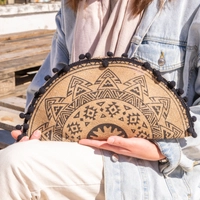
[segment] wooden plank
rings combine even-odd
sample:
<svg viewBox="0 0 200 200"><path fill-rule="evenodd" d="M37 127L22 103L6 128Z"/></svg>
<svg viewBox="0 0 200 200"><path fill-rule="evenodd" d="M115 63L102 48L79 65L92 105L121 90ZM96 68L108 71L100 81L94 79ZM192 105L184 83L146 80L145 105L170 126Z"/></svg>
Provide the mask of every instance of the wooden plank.
<svg viewBox="0 0 200 200"><path fill-rule="evenodd" d="M19 125L23 124L23 119L22 119L19 117L20 111L17 111L10 109L0 106L0 128L4 129L5 130L11 131L15 129L16 125L21 124Z"/></svg>
<svg viewBox="0 0 200 200"><path fill-rule="evenodd" d="M24 111L26 104L26 99L15 96L14 96L12 97L11 97L0 99L0 106L5 107L11 109L13 109L19 111L24 112Z"/></svg>
<svg viewBox="0 0 200 200"><path fill-rule="evenodd" d="M6 41L19 39L24 38L36 37L40 37L41 35L48 34L54 34L55 32L55 30L39 29L41 30L35 30L23 32L15 33L0 35L0 41Z"/></svg>
<svg viewBox="0 0 200 200"><path fill-rule="evenodd" d="M27 83L25 84L14 87L16 88L12 91L8 91L7 93L1 94L0 92L0 99L7 98L13 96L19 96L26 97L26 94L27 88L30 83Z"/></svg>
<svg viewBox="0 0 200 200"><path fill-rule="evenodd" d="M0 43L0 53L1 55L6 54L12 52L18 51L22 49L39 48L43 46L50 46L51 44L52 38L53 36L51 35L47 35L49 36L45 36L38 38L29 38L25 40L21 41L23 40L13 41L9 43Z"/></svg>
<svg viewBox="0 0 200 200"><path fill-rule="evenodd" d="M21 50L13 52L2 54L0 58L0 62L4 62L10 60L16 59L23 58L25 55L30 57L31 56L37 55L42 53L45 52L49 52L51 48L51 46L42 46L39 48L33 48Z"/></svg>
<svg viewBox="0 0 200 200"><path fill-rule="evenodd" d="M0 94L4 94L15 89L15 81L14 72L9 72L11 73L2 74L4 73L0 74Z"/></svg>
<svg viewBox="0 0 200 200"><path fill-rule="evenodd" d="M47 56L49 52L50 51L47 51L45 52L31 56L27 56L22 59L21 58L17 59L14 59L8 62L7 61L1 62L0 63L0 74L3 73L8 73L13 71L18 71L34 67L39 66L41 66L44 61L44 60Z"/></svg>

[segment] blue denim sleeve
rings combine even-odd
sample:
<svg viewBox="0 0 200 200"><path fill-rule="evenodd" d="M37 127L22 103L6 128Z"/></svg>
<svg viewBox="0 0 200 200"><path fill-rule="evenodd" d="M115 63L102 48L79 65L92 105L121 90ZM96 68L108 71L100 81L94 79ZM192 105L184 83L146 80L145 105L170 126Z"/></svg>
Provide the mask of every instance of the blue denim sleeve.
<svg viewBox="0 0 200 200"><path fill-rule="evenodd" d="M48 75L52 76L53 74L52 69L57 67L58 69L59 67L59 63L64 63L68 64L69 62L69 54L66 46L65 39L65 35L63 31L62 30L62 20L61 9L57 14L55 19L57 28L52 41L51 50L49 54L47 56L43 64L40 68L39 70L32 81L27 90L27 101L26 108L29 105L35 93L45 82L44 76Z"/></svg>
<svg viewBox="0 0 200 200"><path fill-rule="evenodd" d="M191 171L195 166L200 164L200 69L199 71L200 63L200 6L195 15L192 23L189 30L188 36L186 57L185 58L185 64L183 73L184 87L185 94L189 99L188 103L190 110L191 116L196 116L197 120L194 124L194 128L197 134L197 138L189 137L180 139L164 140L159 140L155 141L163 154L167 157L168 161L160 166L161 172L166 175L172 172L178 165L181 166L184 171Z"/></svg>

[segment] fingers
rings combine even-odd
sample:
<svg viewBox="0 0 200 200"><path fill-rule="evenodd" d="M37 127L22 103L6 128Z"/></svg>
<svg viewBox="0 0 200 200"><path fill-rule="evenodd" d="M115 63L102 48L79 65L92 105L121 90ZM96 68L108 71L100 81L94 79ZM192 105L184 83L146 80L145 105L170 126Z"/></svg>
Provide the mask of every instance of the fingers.
<svg viewBox="0 0 200 200"><path fill-rule="evenodd" d="M28 136L24 136L20 141L21 142L30 140L35 139L40 139L41 135L41 131L37 130L35 131L34 131L30 138ZM18 136L22 134L23 133L19 130L13 130L11 133L12 137L16 140L17 140Z"/></svg>
<svg viewBox="0 0 200 200"><path fill-rule="evenodd" d="M79 141L79 145L80 144L88 146L102 149L107 150L120 154L127 155L131 155L131 151L130 153L129 149L128 149L123 148L125 147L115 146L112 144L108 144L108 142L106 141L91 140L89 139L83 139Z"/></svg>
<svg viewBox="0 0 200 200"><path fill-rule="evenodd" d="M39 130L35 130L37 131L34 131L30 138L31 140L34 139L38 139L39 140L41 136L41 131Z"/></svg>
<svg viewBox="0 0 200 200"><path fill-rule="evenodd" d="M79 141L79 144L90 146L100 148L104 145L104 146L108 143L105 141L92 140L88 139L83 139Z"/></svg>
<svg viewBox="0 0 200 200"><path fill-rule="evenodd" d="M22 134L23 133L19 130L13 130L11 133L12 137L16 140L17 140L18 136Z"/></svg>
<svg viewBox="0 0 200 200"><path fill-rule="evenodd" d="M117 136L112 136L107 139L107 143L112 145L115 146L127 148L133 147L134 143L134 140L137 138L132 139L128 138L124 138Z"/></svg>

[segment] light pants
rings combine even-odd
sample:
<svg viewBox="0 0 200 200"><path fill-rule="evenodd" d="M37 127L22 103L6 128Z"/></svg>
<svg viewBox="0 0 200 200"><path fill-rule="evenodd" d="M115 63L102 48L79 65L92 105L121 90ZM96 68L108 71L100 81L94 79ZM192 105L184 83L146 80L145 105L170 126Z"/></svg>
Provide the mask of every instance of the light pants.
<svg viewBox="0 0 200 200"><path fill-rule="evenodd" d="M103 158L100 150L80 145L76 143L58 142L43 142L36 140L17 143L8 147L3 150L0 150L0 200L27 200L31 199L54 200L104 200L103 165Z"/></svg>

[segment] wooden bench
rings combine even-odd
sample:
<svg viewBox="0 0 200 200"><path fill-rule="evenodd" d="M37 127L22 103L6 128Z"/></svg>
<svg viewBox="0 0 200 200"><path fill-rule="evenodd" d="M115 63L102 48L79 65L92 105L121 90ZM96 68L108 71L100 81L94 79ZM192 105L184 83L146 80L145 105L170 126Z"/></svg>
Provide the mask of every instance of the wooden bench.
<svg viewBox="0 0 200 200"><path fill-rule="evenodd" d="M10 132L14 129L17 124L22 124L23 120L19 118L19 113L23 112L25 107L26 99L26 93L27 87L37 71L44 61L49 52L51 48L51 43L53 35L56 30L36 30L32 31L24 32L12 34L0 35L0 149L4 148L8 145L13 142Z"/></svg>
<svg viewBox="0 0 200 200"><path fill-rule="evenodd" d="M19 116L20 113L24 111L26 100L24 96L14 96L10 97L7 97L0 99L0 149L2 149L6 147L8 145L14 142L14 140L11 136L10 132L15 129L15 126L19 124L23 124L23 118L22 120Z"/></svg>
<svg viewBox="0 0 200 200"><path fill-rule="evenodd" d="M27 88L27 84L30 82L48 54L51 48L51 43L53 35L56 30L33 30L35 31L30 31L12 34L0 35L0 98L7 96L12 96L23 95Z"/></svg>

